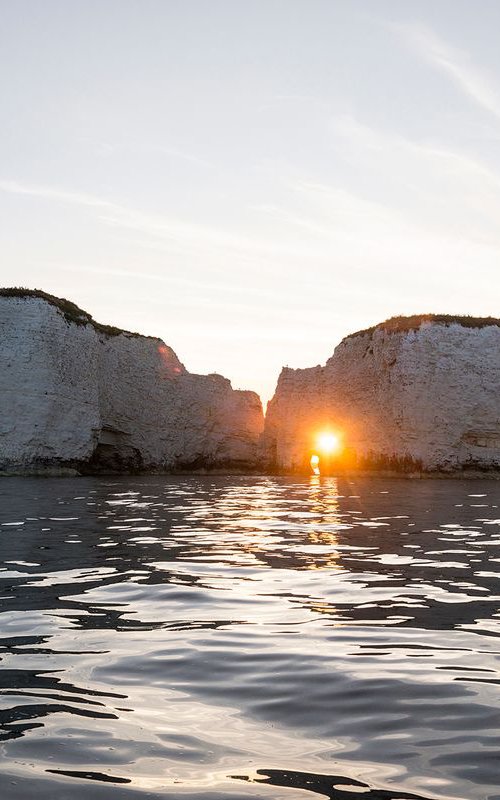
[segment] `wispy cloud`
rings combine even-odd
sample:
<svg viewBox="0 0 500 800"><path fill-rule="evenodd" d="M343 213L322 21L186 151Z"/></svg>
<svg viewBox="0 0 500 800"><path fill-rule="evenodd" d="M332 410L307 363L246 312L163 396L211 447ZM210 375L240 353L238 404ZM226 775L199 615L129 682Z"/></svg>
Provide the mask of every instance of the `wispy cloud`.
<svg viewBox="0 0 500 800"><path fill-rule="evenodd" d="M464 94L486 111L500 119L500 93L499 89L486 71L474 64L468 53L450 44L444 40L430 28L420 23L407 24L403 23L391 23L389 27L398 34L425 60L446 74Z"/></svg>
<svg viewBox="0 0 500 800"><path fill-rule="evenodd" d="M120 208L116 204L93 195L79 192L73 192L58 188L41 185L23 184L16 181L6 180L0 180L0 190L9 193L25 195L91 207L113 209Z"/></svg>
<svg viewBox="0 0 500 800"><path fill-rule="evenodd" d="M198 167L209 169L215 168L215 164L206 159L177 147L166 144L152 142L147 140L142 142L130 140L116 141L111 142L107 141L98 141L97 143L92 140L87 138L82 141L90 142L100 156L106 156L127 155L131 154L140 156L145 155L153 155L189 163Z"/></svg>
<svg viewBox="0 0 500 800"><path fill-rule="evenodd" d="M281 201L256 204L248 209L245 230L218 228L194 221L135 209L101 196L55 187L0 180L0 191L86 208L100 223L127 232L127 247L133 237L162 256L150 273L166 274L164 254L180 253L181 258L171 262L181 267L179 278L193 280L180 292L191 300L195 292L205 304L205 294L221 292L231 305L237 294L229 299L226 285L265 289L258 300L259 310L289 307L303 301L319 310L325 303L330 309L332 292L347 307L355 282L370 284L370 304L386 315L387 293L385 281L390 281L394 313L407 306L409 286L414 310L433 290L438 297L452 278L455 288L460 283L457 273L469 281L470 264L475 264L477 274L489 275L497 266L500 243L496 223L500 200L497 175L489 172L487 166L464 157L371 129L346 118L336 136L345 155L352 146L352 157L369 182L351 189L292 174L280 176L286 190ZM425 206L421 209L420 193L425 197ZM374 273L380 282L372 286ZM410 193L418 198L410 203ZM419 279L424 271L425 282Z"/></svg>
<svg viewBox="0 0 500 800"><path fill-rule="evenodd" d="M13 194L24 195L94 209L101 221L108 225L142 232L154 237L193 248L198 245L221 247L228 249L258 249L258 245L249 238L208 226L159 214L145 212L114 202L102 197L86 193L71 191L56 187L20 183L16 181L0 180L0 191Z"/></svg>
<svg viewBox="0 0 500 800"><path fill-rule="evenodd" d="M279 239L272 230L269 236L260 231L243 233L236 228L231 230L173 216L141 210L96 195L51 186L23 183L16 181L0 179L0 191L91 209L99 222L112 228L143 236L143 246L163 252L189 255L206 264L209 260L218 261L223 257L229 263L245 262L252 265L253 272L259 268L266 271L269 263L287 265L310 254L308 242L292 241L285 235Z"/></svg>
<svg viewBox="0 0 500 800"><path fill-rule="evenodd" d="M351 117L344 116L332 120L331 126L336 152L343 155L345 161L355 166L355 174L361 172L364 178L360 188L367 187L371 196L383 201L385 206L392 208L395 218L402 214L407 223L423 227L426 234L433 233L442 236L451 236L499 246L498 219L500 212L500 174L495 165L487 162L478 154L448 147L446 143L411 139L389 130L376 129L364 124Z"/></svg>
<svg viewBox="0 0 500 800"><path fill-rule="evenodd" d="M392 131L380 130L361 123L352 116L345 115L333 119L331 126L333 134L344 141L344 148L355 148L357 152L364 149L372 159L374 154L386 153L394 158L398 157L407 165L419 160L419 170L422 166L422 162L426 162L431 167L463 181L474 179L500 191L500 174L479 158L434 142L410 140Z"/></svg>

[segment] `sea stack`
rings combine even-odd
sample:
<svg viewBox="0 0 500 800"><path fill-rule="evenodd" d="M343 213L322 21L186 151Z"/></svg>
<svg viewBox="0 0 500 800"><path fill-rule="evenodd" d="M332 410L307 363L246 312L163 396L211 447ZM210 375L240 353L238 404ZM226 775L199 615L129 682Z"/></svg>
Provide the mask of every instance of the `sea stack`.
<svg viewBox="0 0 500 800"><path fill-rule="evenodd" d="M283 369L273 399L269 402L263 439L265 459L270 468L287 471L310 471L309 464L320 430L333 430L342 440L341 454L332 463L354 469L388 469L406 472L493 470L500 468L500 320L490 318L456 317L443 315L396 317L373 328L350 335L341 342L325 365L306 369Z"/></svg>
<svg viewBox="0 0 500 800"><path fill-rule="evenodd" d="M72 303L39 291L0 289L0 365L2 409L0 420L0 472L74 471L82 473L133 471L184 470L203 468L227 468L254 469L258 462L258 446L263 427L263 416L260 398L254 392L233 390L229 381L218 374L203 376L189 373L171 348L159 339L138 335L96 323L91 316Z"/></svg>

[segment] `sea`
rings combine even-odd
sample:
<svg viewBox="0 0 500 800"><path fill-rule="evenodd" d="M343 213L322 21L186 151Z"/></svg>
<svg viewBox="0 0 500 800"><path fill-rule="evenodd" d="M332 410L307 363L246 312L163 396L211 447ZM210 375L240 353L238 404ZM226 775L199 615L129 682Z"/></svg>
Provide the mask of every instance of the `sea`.
<svg viewBox="0 0 500 800"><path fill-rule="evenodd" d="M184 800L451 800L500 800L500 482L490 480L235 476L155 476L0 479L0 799L5 800L138 800L168 798Z"/></svg>

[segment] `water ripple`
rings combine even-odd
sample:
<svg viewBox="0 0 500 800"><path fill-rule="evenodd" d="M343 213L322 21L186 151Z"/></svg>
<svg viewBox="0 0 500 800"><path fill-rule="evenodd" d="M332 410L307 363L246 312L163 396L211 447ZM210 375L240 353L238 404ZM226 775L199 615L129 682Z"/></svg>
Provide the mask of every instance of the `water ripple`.
<svg viewBox="0 0 500 800"><path fill-rule="evenodd" d="M313 795L342 800L362 796L371 800L499 800L500 692L500 485L493 481L306 480L208 477L153 478L5 479L0 483L0 796L23 800L42 790L51 798L189 798L203 800L247 798L308 799Z"/></svg>

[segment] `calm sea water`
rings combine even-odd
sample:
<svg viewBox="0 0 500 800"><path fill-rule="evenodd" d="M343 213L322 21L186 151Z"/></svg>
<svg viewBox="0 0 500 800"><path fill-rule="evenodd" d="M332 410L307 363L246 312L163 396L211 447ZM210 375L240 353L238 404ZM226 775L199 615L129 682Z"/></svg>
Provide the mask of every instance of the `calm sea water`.
<svg viewBox="0 0 500 800"><path fill-rule="evenodd" d="M500 484L493 481L282 479L246 477L3 479L0 486L0 798L18 800L44 795L48 800L154 798L311 800L319 796L339 800L421 798L500 799Z"/></svg>

